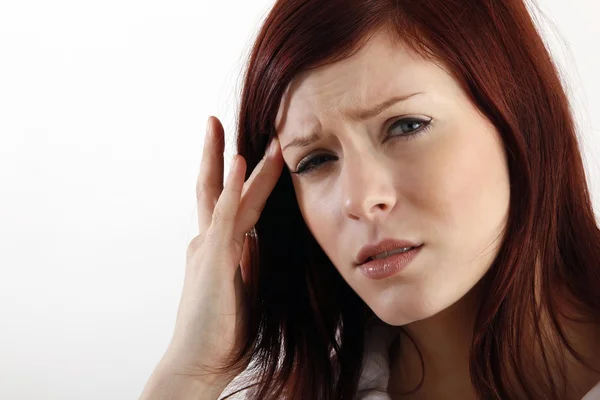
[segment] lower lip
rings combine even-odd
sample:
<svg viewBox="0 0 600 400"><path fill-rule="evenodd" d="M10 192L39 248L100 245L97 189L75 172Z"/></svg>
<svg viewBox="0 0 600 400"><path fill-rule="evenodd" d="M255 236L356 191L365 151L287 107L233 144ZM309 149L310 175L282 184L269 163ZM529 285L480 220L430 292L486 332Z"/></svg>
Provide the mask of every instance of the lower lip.
<svg viewBox="0 0 600 400"><path fill-rule="evenodd" d="M392 255L382 259L372 260L358 266L362 273L368 278L377 280L390 277L404 269L420 250L422 245L406 252L405 252Z"/></svg>

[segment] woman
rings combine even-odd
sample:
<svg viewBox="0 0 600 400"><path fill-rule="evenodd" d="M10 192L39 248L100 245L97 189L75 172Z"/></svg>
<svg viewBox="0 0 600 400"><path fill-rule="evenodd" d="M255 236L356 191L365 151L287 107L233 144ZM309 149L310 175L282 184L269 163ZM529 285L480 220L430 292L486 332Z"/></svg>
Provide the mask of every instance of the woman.
<svg viewBox="0 0 600 400"><path fill-rule="evenodd" d="M200 235L190 243L184 288L172 342L146 387L143 398L217 398L230 392L233 378L246 369L246 399L569 399L594 398L593 388L600 379L600 232L594 217L571 111L560 78L522 0L362 0L277 1L265 22L252 51L241 99L236 161L223 187L223 128L216 118L210 118L198 186Z"/></svg>

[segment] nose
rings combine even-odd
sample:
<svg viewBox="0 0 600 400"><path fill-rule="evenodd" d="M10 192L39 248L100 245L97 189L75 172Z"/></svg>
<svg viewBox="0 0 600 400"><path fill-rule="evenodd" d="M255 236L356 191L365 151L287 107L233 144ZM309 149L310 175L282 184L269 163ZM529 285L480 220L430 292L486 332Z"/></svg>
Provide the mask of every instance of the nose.
<svg viewBox="0 0 600 400"><path fill-rule="evenodd" d="M349 218L357 220L361 219L372 220L385 218L396 204L397 196L394 184L394 172L385 160L376 154L368 154L366 151L349 157L342 167L342 205L344 214Z"/></svg>

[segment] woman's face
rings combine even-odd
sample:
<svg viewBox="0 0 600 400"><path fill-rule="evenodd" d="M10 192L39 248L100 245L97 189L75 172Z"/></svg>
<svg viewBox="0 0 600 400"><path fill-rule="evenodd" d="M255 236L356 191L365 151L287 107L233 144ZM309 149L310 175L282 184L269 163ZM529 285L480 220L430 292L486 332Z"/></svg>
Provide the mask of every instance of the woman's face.
<svg viewBox="0 0 600 400"><path fill-rule="evenodd" d="M403 325L432 316L456 302L480 280L497 254L508 212L509 198L508 170L502 142L496 129L472 104L453 77L434 64L423 60L382 32L374 36L362 50L351 58L299 75L289 86L282 100L276 122L276 128L287 167L293 172L298 170L299 163L311 160L302 174L292 174L296 197L305 222L319 244L348 284L382 320L392 325ZM363 246L377 243L385 238L402 239L423 245L407 267L388 278L375 280L365 276L355 264L358 253ZM358 118L361 112L396 96L411 96L365 119ZM304 146L286 146L297 139L306 137L314 131L319 139Z"/></svg>

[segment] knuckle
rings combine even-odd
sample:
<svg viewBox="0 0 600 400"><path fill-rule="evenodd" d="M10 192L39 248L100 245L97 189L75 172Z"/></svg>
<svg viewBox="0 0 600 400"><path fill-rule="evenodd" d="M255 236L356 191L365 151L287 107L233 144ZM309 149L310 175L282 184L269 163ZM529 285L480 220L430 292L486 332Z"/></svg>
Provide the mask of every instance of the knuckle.
<svg viewBox="0 0 600 400"><path fill-rule="evenodd" d="M198 181L197 185L196 186L196 200L199 201L201 200L205 193L206 189L206 185L204 181Z"/></svg>
<svg viewBox="0 0 600 400"><path fill-rule="evenodd" d="M223 219L223 215L222 206L219 204L217 204L214 209L212 216L211 221L213 225L219 225Z"/></svg>
<svg viewBox="0 0 600 400"><path fill-rule="evenodd" d="M236 197L239 197L241 194L243 190L243 187L238 188L232 187L229 189L230 194Z"/></svg>
<svg viewBox="0 0 600 400"><path fill-rule="evenodd" d="M249 217L253 218L251 219L257 221L260 217L262 213L264 206L260 207L250 207L250 209L248 211Z"/></svg>
<svg viewBox="0 0 600 400"><path fill-rule="evenodd" d="M186 256L188 259L198 253L202 247L205 242L206 233L201 233L200 234L193 238L188 245L187 249Z"/></svg>
<svg viewBox="0 0 600 400"><path fill-rule="evenodd" d="M230 213L226 210L224 208L223 204L221 204L217 203L215 206L212 217L212 224L218 226L224 224L222 223L227 223L231 222L231 217Z"/></svg>
<svg viewBox="0 0 600 400"><path fill-rule="evenodd" d="M212 248L217 247L218 244L220 240L219 237L220 237L217 231L213 229L209 229L206 233L204 241L204 243L208 248Z"/></svg>

